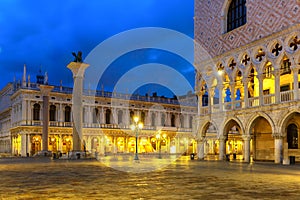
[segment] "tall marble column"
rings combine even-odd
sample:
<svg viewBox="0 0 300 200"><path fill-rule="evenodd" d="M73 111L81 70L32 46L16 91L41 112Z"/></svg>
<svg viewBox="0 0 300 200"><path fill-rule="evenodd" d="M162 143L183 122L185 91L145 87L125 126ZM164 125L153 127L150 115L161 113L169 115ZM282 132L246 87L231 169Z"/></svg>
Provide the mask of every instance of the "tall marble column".
<svg viewBox="0 0 300 200"><path fill-rule="evenodd" d="M66 67L68 68L72 71L73 75L74 82L73 93L73 99L72 97L73 105L73 118L74 122L73 129L73 151L83 151L82 144L82 114L83 116L82 107L83 86L83 80L85 71L89 66L89 64L78 62L72 62Z"/></svg>
<svg viewBox="0 0 300 200"><path fill-rule="evenodd" d="M49 154L48 149L49 128L49 95L54 86L44 85L40 85L39 87L41 91L43 98L43 120L42 137L42 154L46 155L47 156Z"/></svg>

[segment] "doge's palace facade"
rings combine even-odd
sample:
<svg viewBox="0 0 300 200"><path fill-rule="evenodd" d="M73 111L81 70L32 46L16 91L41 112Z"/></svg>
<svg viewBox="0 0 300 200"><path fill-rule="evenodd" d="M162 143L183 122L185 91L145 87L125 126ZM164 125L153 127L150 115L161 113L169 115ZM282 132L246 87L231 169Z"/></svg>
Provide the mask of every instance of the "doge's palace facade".
<svg viewBox="0 0 300 200"><path fill-rule="evenodd" d="M225 0L219 1L205 0L201 1L195 0L195 66L197 70L196 76L195 91L201 101L203 95L208 95L208 105L198 101L197 133L199 157L201 159L216 155L219 160L228 159L241 159L247 162L254 160L273 161L277 163L289 163L292 157L296 158L296 162L300 160L300 143L299 139L300 125L300 97L299 90L300 52L300 1L296 0L285 1L281 0L274 1L270 0Z"/></svg>

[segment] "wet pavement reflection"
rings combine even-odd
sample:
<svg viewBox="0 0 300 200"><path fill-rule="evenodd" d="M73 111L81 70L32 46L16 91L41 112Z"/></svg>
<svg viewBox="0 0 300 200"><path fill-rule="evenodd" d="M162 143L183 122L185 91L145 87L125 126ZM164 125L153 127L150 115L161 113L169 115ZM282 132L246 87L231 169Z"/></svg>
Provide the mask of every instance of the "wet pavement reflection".
<svg viewBox="0 0 300 200"><path fill-rule="evenodd" d="M165 167L153 171L134 173L117 170L109 167L104 163L97 160L59 160L26 158L0 159L0 199L300 199L300 164L292 165L288 166L278 165L271 163L261 163L247 164L239 162L206 161L190 160L188 157L183 157L171 163ZM128 166L128 163L133 161L118 161L118 165ZM112 160L112 162L116 162L116 159ZM133 164L138 165L143 162ZM152 162L158 162L156 159Z"/></svg>

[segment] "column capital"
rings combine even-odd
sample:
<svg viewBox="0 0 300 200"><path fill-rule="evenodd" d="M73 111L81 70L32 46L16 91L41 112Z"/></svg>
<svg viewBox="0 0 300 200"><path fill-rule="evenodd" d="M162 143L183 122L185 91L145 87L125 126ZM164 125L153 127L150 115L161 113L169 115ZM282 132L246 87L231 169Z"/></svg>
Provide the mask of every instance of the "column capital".
<svg viewBox="0 0 300 200"><path fill-rule="evenodd" d="M49 94L52 90L54 87L55 86L45 85L41 85L39 86L42 96L49 96Z"/></svg>
<svg viewBox="0 0 300 200"><path fill-rule="evenodd" d="M203 136L201 136L197 138L196 141L201 143L205 142L206 138Z"/></svg>
<svg viewBox="0 0 300 200"><path fill-rule="evenodd" d="M285 137L279 133L273 133L272 136L274 139L282 139Z"/></svg>
<svg viewBox="0 0 300 200"><path fill-rule="evenodd" d="M273 72L273 73L275 77L279 77L280 75L280 69L275 69Z"/></svg>
<svg viewBox="0 0 300 200"><path fill-rule="evenodd" d="M219 138L220 141L225 141L227 137L223 135L222 134Z"/></svg>
<svg viewBox="0 0 300 200"><path fill-rule="evenodd" d="M259 78L257 79L262 81L264 77L264 74L262 73L258 73L256 77Z"/></svg>
<svg viewBox="0 0 300 200"><path fill-rule="evenodd" d="M216 86L219 90L223 90L224 89L224 85L222 84L217 84L217 86Z"/></svg>
<svg viewBox="0 0 300 200"><path fill-rule="evenodd" d="M89 64L85 63L76 62L72 62L68 64L67 68L68 68L72 71L73 75L73 78L78 77L79 77L83 78L85 70L89 67Z"/></svg>
<svg viewBox="0 0 300 200"><path fill-rule="evenodd" d="M294 66L291 66L291 70L294 71L292 72L298 74L298 70L299 70L296 65L292 65Z"/></svg>
<svg viewBox="0 0 300 200"><path fill-rule="evenodd" d="M249 141L251 138L251 136L249 135L242 135L243 140L245 141Z"/></svg>
<svg viewBox="0 0 300 200"><path fill-rule="evenodd" d="M242 83L245 85L249 82L249 78L247 77L243 77L242 79Z"/></svg>

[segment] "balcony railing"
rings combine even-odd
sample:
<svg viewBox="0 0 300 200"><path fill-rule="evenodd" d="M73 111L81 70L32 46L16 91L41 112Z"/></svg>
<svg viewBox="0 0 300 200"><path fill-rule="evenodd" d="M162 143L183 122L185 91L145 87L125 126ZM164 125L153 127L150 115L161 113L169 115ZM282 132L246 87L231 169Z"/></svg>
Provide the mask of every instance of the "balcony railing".
<svg viewBox="0 0 300 200"><path fill-rule="evenodd" d="M224 105L224 110L231 110L232 108L232 102L225 102Z"/></svg>
<svg viewBox="0 0 300 200"><path fill-rule="evenodd" d="M291 91L285 91L280 93L280 96L281 102L288 102L293 100L294 98L294 94L293 90L289 90Z"/></svg>
<svg viewBox="0 0 300 200"><path fill-rule="evenodd" d="M239 110L247 108L251 108L260 106L260 97L252 97L247 99L247 104L245 104L244 99L240 100L236 100L233 102L224 102L223 105L223 111ZM295 97L294 90L288 90L290 91L286 91L280 92L280 102L286 103L287 102L296 101ZM275 98L275 94L267 94L269 95L264 95L262 98L263 102L262 105L271 105L276 103ZM209 114L209 106L202 106L204 107L200 107L200 115L205 115ZM211 106L211 113L216 113L220 112L220 108L219 104L216 104ZM300 89L298 90L299 94L300 94Z"/></svg>
<svg viewBox="0 0 300 200"><path fill-rule="evenodd" d="M276 103L275 102L275 95L274 94L270 94L268 95L264 95L263 98L264 105L268 105Z"/></svg>
<svg viewBox="0 0 300 200"><path fill-rule="evenodd" d="M127 94L112 92L96 90L83 89L83 94L86 96L90 96L92 95L98 97L114 98L117 99L130 100L141 101L158 103L179 105L188 106L195 106L196 108L197 104L196 101L188 101L185 97L181 99L171 98L169 98L161 96L145 96L137 94ZM55 92L67 94L72 94L73 92L73 88L69 87L61 86L54 86L53 92ZM31 83L26 86L22 86L21 84L16 84L15 87L16 90L21 89L26 89L39 91L39 84L35 83Z"/></svg>
<svg viewBox="0 0 300 200"><path fill-rule="evenodd" d="M248 101L248 106L251 107L255 107L259 106L259 97L251 97L253 98L249 98Z"/></svg>

